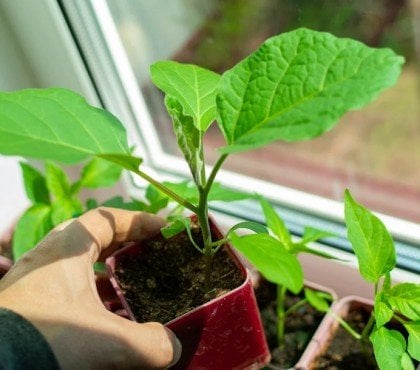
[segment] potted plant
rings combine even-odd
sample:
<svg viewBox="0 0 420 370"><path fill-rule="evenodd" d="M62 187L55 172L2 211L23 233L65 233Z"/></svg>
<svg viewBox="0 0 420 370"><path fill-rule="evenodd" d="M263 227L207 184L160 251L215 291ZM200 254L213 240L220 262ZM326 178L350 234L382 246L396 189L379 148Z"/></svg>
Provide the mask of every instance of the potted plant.
<svg viewBox="0 0 420 370"><path fill-rule="evenodd" d="M372 49L354 40L337 38L330 34L303 29L298 29L269 39L255 52L222 75L194 66L171 62L158 62L151 67L153 82L166 93L165 103L172 118L179 146L191 170L193 184L179 189L152 178L139 167L142 160L132 155L128 145L125 131L121 123L106 111L91 107L77 94L61 89L30 90L0 94L0 153L70 163L74 163L95 157L117 164L145 179L162 193L196 215L192 220L181 216L174 217L174 223L164 230L164 235L179 237L180 230L185 230L192 250L199 250L202 269L196 271L196 276L202 276L201 284L206 295L211 291L215 280L226 277L212 277L215 258L223 254L242 278L242 285L233 290L245 289L250 293L248 302L256 307L248 272L234 252L226 243L238 227L261 231L260 227L252 223L238 224L223 238L208 219L208 201L217 191L214 182L219 169L230 154L261 147L276 140L297 141L313 138L329 130L346 111L359 108L372 100L384 89L394 84L398 77L403 59L388 49ZM239 337L210 320L218 306L208 311L211 301L170 323L171 327L182 330L189 325L183 322L188 315L206 323L211 322L212 336L221 335L229 339L229 344L218 348L217 357L228 356L231 346ZM208 176L206 172L203 145L204 133L215 119L226 141L226 145L220 149L220 157ZM258 317L242 324L242 331L253 331L260 339L259 356L249 360L238 355L238 363L231 367L257 366L267 361L268 357ZM184 349L190 366L205 353L209 356L216 356L214 347L194 346L191 352ZM218 298L220 306L233 294L229 292ZM207 331L206 327L198 335L196 346ZM133 249L126 249L128 256ZM222 198L228 198L222 190ZM137 246L138 252L145 249ZM156 281L149 281L152 287Z"/></svg>
<svg viewBox="0 0 420 370"><path fill-rule="evenodd" d="M345 217L348 230L348 236L358 260L360 275L375 286L371 301L357 297L344 297L330 312L330 317L323 324L315 335L317 340L312 342L306 356L302 362L302 369L321 369L333 366L350 368L379 369L397 369L410 370L415 368L413 361L420 361L420 284L409 283L391 284L391 273L396 265L396 252L392 238L383 223L367 209L353 199L348 190L345 192ZM338 331L340 324L342 329Z"/></svg>
<svg viewBox="0 0 420 370"><path fill-rule="evenodd" d="M330 255L310 247L310 243L332 235L333 234L306 226L302 239L294 241L283 220L265 198L259 197L266 223L272 234L258 233L242 236L232 234L231 239L234 246L251 262L264 278L257 283L256 292L264 327L272 358L268 368L273 369L291 368L300 364L299 359L304 352L306 347L311 340L312 335L320 324L329 308L332 301L336 301L337 295L330 289L311 282L304 282L303 271L297 256L300 253L308 253L320 256L324 258L335 258Z"/></svg>

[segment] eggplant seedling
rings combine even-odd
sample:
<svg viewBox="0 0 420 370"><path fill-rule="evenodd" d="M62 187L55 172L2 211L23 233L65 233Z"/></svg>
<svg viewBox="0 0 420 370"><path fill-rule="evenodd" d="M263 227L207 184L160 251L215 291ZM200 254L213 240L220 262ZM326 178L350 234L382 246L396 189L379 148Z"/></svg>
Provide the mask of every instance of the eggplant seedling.
<svg viewBox="0 0 420 370"><path fill-rule="evenodd" d="M76 93L63 89L26 90L0 94L0 153L68 163L77 163L95 156L117 164L143 178L174 201L196 214L202 233L202 243L196 246L206 259L205 286L211 288L210 275L213 257L225 240L212 240L208 216L209 200L215 192L214 181L219 170L230 154L260 148L277 140L292 142L312 139L331 129L345 112L362 107L373 100L381 91L395 84L399 76L404 59L389 49L373 49L355 40L336 37L327 33L302 28L267 39L257 50L221 75L198 66L170 61L157 62L151 66L152 82L166 94L165 104L172 120L179 147L191 171L194 187L194 196L189 199L148 174L141 168L142 159L132 155L128 142L126 130L119 120L107 111L90 106ZM219 157L209 174L206 169L203 146L205 133L215 120L225 140L225 145L219 149ZM190 225L180 217L176 223L179 230ZM221 200L232 200L222 192L218 193Z"/></svg>

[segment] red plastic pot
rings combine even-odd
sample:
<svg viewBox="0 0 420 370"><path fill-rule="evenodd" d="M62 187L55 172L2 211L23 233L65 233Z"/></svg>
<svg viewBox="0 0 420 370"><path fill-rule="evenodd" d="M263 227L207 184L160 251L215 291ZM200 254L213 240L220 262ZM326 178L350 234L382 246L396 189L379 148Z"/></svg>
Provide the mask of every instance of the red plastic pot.
<svg viewBox="0 0 420 370"><path fill-rule="evenodd" d="M179 317L164 325L173 330L183 345L181 360L175 365L174 369L210 369L214 370L243 369L259 369L269 362L270 356L263 329L253 289L250 273L239 256L229 245L223 246L245 278L242 285L224 295L210 301ZM126 247L107 259L106 263L110 275L110 279L130 319L136 321L134 316L125 298L114 273L116 263L122 255L142 253L142 243ZM211 222L212 233L218 238L222 237L218 228Z"/></svg>
<svg viewBox="0 0 420 370"><path fill-rule="evenodd" d="M313 338L299 362L295 368L298 370L309 370L314 367L316 359L326 351L335 334L335 333L339 326L338 321L331 315L327 315L315 333ZM332 310L335 314L343 318L345 318L350 311L365 308L372 310L374 302L361 297L353 296L348 296L341 299L335 304L333 305Z"/></svg>

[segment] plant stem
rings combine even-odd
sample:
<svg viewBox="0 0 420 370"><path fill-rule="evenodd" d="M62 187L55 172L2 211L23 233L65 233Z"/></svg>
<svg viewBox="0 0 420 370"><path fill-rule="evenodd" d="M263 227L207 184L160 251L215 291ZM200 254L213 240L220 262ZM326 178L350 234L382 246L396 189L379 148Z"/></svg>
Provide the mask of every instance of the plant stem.
<svg viewBox="0 0 420 370"><path fill-rule="evenodd" d="M362 332L361 337L362 342L368 342L370 333L374 324L375 320L374 312L372 311L369 318L368 322Z"/></svg>
<svg viewBox="0 0 420 370"><path fill-rule="evenodd" d="M205 265L204 280L204 287L205 291L209 291L211 284L211 276L213 257L213 253L212 240L209 222L208 215L208 206L207 202L208 194L203 188L199 190L199 203L197 215L198 222L200 226L202 234L203 241Z"/></svg>
<svg viewBox="0 0 420 370"><path fill-rule="evenodd" d="M278 319L277 326L277 336L278 344L279 346L284 343L285 325L285 304L286 288L285 286L277 285L277 321Z"/></svg>
<svg viewBox="0 0 420 370"><path fill-rule="evenodd" d="M207 194L208 194L214 181L218 171L228 156L228 154L222 154L217 161L214 166L211 172L205 187L204 190Z"/></svg>
<svg viewBox="0 0 420 370"><path fill-rule="evenodd" d="M352 335L355 339L360 340L361 340L361 335L354 330L354 329L350 327L350 325L339 316L334 313L335 312L329 311L328 311L330 315L332 315L340 324L344 329L348 331L350 335Z"/></svg>
<svg viewBox="0 0 420 370"><path fill-rule="evenodd" d="M306 304L307 301L306 298L299 301L295 304L288 308L285 313L285 317L286 317L290 314L298 309L305 304Z"/></svg>
<svg viewBox="0 0 420 370"><path fill-rule="evenodd" d="M157 188L169 197L184 207L192 211L193 213L198 214L198 208L191 203L187 200L181 197L174 192L158 181L154 179L139 169L135 171L131 170L133 172L134 172L138 175Z"/></svg>

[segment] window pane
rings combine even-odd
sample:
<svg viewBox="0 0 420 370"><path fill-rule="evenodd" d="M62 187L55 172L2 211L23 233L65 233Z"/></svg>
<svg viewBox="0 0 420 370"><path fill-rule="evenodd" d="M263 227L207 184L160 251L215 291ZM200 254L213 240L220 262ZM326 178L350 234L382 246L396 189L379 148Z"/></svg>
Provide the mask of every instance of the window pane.
<svg viewBox="0 0 420 370"><path fill-rule="evenodd" d="M139 83L147 102L164 148L169 153L179 155L169 119L164 109L162 95L153 87L148 76L149 65L156 60L168 59L197 64L221 73L254 50L268 37L300 27L305 27L329 32L341 37L352 37L375 47L390 47L407 59L401 78L396 86L382 94L378 100L361 111L348 113L334 129L322 137L309 142L297 143L278 142L262 149L247 153L232 155L225 165L228 169L332 199L341 200L344 188L348 187L358 199L377 211L416 222L420 221L420 116L419 40L414 37L420 34L419 2L415 0L299 0L170 0L107 0ZM223 145L223 138L215 124L206 134L207 160L210 164L218 158L215 148Z"/></svg>

